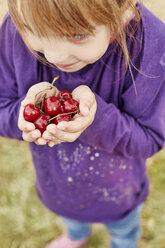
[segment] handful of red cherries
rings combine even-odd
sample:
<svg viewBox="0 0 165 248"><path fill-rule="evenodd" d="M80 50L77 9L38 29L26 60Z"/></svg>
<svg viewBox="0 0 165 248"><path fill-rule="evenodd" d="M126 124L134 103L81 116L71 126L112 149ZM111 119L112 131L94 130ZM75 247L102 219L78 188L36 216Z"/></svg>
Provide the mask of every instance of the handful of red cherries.
<svg viewBox="0 0 165 248"><path fill-rule="evenodd" d="M65 90L60 91L53 85L55 81L60 77L59 76L55 77L50 87L42 92L38 92L43 94L41 102L36 107L36 101L35 99L34 104L27 104L24 109L23 115L25 120L34 123L35 127L41 131L42 134L45 131L47 126L51 123L57 124L62 121L70 121L73 117L75 114L79 113L79 102L74 99L73 98L71 93ZM46 93L53 88L55 88L55 95L47 97L46 98ZM37 97L38 93L36 96Z"/></svg>

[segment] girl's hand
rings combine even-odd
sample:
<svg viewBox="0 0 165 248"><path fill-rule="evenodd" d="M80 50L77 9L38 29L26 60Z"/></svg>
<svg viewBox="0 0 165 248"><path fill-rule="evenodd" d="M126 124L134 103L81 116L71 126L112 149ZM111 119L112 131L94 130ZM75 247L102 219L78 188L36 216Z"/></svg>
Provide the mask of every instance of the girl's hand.
<svg viewBox="0 0 165 248"><path fill-rule="evenodd" d="M51 87L50 83L46 82L42 82L37 84L36 84L29 89L25 98L21 103L21 104L18 121L18 126L21 131L22 129L22 136L24 140L30 142L34 142L39 145L44 145L49 141L42 137L41 132L37 129L36 129L34 124L25 120L23 116L24 107L28 104L30 103L34 104L34 101L36 101L36 104L41 102L41 99L43 95L46 91L43 91ZM51 95L55 93L55 89L53 88L54 89L48 91L47 96ZM38 94L39 92L43 92L42 93ZM35 98L36 94L37 96L35 100Z"/></svg>
<svg viewBox="0 0 165 248"><path fill-rule="evenodd" d="M57 125L53 124L48 125L46 130L43 134L43 138L46 140L50 140L48 143L49 146L53 146L60 143L65 142L74 142L81 134L87 127L91 125L94 119L97 107L97 105L94 93L92 92L88 86L83 85L78 87L77 87L72 93L73 98L77 100L79 104L80 113L75 115L71 121L67 122L61 122Z"/></svg>

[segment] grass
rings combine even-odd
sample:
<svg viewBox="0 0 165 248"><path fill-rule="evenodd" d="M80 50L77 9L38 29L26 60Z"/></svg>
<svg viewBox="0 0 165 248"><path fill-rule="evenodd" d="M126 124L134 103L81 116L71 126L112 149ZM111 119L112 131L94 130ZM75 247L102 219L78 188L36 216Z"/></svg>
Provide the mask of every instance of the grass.
<svg viewBox="0 0 165 248"><path fill-rule="evenodd" d="M64 227L59 217L52 213L43 206L36 195L35 186L35 175L30 153L26 142L19 142L19 141L0 138L0 149L1 153L0 160L0 248L44 248L46 243L63 232ZM150 189L150 195L147 200L144 208L142 212L142 238L139 245L139 248L165 248L165 229L164 225L165 221L165 214L164 210L165 200L164 196L165 188L165 175L164 171L165 159L165 150L163 150L148 160L148 173L150 177L151 184ZM97 224L91 226L93 234L88 244L85 248L103 248L108 247L110 239L109 235L104 226Z"/></svg>

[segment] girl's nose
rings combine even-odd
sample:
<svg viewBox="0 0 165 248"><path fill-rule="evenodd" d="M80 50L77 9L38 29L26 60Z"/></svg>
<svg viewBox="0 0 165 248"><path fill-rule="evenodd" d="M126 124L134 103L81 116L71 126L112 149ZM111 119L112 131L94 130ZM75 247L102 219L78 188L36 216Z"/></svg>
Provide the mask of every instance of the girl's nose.
<svg viewBox="0 0 165 248"><path fill-rule="evenodd" d="M44 53L45 57L50 63L55 64L65 64L68 60L68 59L70 56L69 48L65 46L59 45L61 46L57 45L59 46L53 45L55 46L48 46L44 49Z"/></svg>
<svg viewBox="0 0 165 248"><path fill-rule="evenodd" d="M46 52L48 51L44 52L44 55L47 60L48 61L53 64L63 64L68 61L68 56L69 58L68 54L61 52L63 51L59 51L55 50L57 51L52 51Z"/></svg>

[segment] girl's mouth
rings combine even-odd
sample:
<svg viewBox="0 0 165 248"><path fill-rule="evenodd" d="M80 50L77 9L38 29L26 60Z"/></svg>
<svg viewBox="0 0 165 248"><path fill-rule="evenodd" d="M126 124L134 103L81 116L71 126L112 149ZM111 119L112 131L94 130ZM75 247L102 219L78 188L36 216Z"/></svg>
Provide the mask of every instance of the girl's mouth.
<svg viewBox="0 0 165 248"><path fill-rule="evenodd" d="M63 68L67 68L71 67L77 63L76 61L76 63L68 64L56 64L57 67Z"/></svg>

